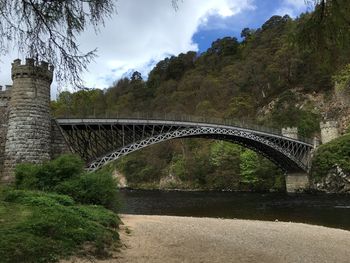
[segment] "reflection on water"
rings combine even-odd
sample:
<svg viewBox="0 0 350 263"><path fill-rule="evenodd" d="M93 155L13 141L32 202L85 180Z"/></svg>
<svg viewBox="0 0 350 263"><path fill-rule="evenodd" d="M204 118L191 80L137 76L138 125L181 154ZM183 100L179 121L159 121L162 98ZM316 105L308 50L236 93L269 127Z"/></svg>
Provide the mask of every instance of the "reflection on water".
<svg viewBox="0 0 350 263"><path fill-rule="evenodd" d="M299 222L334 227L350 230L350 196L314 194L291 195L275 193L270 193L262 194L258 193L216 192L194 192L172 191L153 191L131 190L121 190L120 193L123 205L120 213L134 214L157 215L170 215L183 216L206 217L232 218L243 219L266 220L275 221L273 220Z"/></svg>

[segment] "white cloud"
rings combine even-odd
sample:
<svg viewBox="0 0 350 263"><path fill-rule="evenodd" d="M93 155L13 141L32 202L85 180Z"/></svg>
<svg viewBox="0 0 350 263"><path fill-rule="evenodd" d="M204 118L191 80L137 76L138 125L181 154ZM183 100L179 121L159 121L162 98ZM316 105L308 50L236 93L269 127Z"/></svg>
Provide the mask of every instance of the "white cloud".
<svg viewBox="0 0 350 263"><path fill-rule="evenodd" d="M285 0L285 3L296 8L301 9L305 9L305 8L307 5L305 0Z"/></svg>
<svg viewBox="0 0 350 263"><path fill-rule="evenodd" d="M273 13L277 15L282 15L282 16L287 14L292 17L294 18L298 16L301 13L307 10L308 8L309 7L305 1L306 0L285 0L281 3L283 4Z"/></svg>
<svg viewBox="0 0 350 263"><path fill-rule="evenodd" d="M105 88L124 74L132 69L140 71L146 75L153 65L150 61L158 61L171 54L175 55L192 50L198 50L197 45L192 42L192 37L201 25L205 24L209 16L229 17L248 9L254 8L253 0L189 0L179 1L179 8L176 12L172 7L170 0L155 0L151 1L139 0L119 0L117 4L118 14L108 21L97 36L91 29L80 37L81 48L86 51L98 47L98 58L89 67L89 73L84 75L84 79L89 87ZM0 75L0 82L9 82L10 66L10 61L17 57L12 54L2 60Z"/></svg>
<svg viewBox="0 0 350 263"><path fill-rule="evenodd" d="M86 46L91 48L96 44L99 48L99 57L94 65L90 65L90 74L87 74L85 79L89 85L95 85L98 87L107 87L110 83L110 79L117 79L125 72L132 69L142 72L145 76L154 65L149 61L158 61L171 54L177 55L182 52L186 52L190 50L198 50L197 44L192 42L192 37L200 25L206 22L209 16L216 15L223 17L232 16L248 8L252 8L252 0L185 0L179 3L179 8L176 12L169 3L172 1L159 0L151 1L138 0L130 1L124 0L119 2L118 14L112 21L108 22L106 26L101 32L97 38L101 41L96 42L95 37L91 34L86 34L83 39L83 43L92 43ZM104 78L108 75L108 81Z"/></svg>

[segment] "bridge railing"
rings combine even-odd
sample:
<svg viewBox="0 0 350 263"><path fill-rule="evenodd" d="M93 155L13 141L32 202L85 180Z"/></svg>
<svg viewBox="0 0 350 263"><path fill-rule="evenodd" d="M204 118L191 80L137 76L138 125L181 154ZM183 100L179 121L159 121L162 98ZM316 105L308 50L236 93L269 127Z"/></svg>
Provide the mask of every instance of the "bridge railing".
<svg viewBox="0 0 350 263"><path fill-rule="evenodd" d="M261 125L254 124L252 120L241 120L230 118L221 118L205 116L197 116L181 114L171 113L143 113L137 112L132 114L118 113L98 115L93 115L77 116L65 114L64 117L59 115L59 118L76 119L82 119L80 118L89 119L127 119L157 121L189 122L202 124L207 123L216 125L220 125L233 126L256 131L282 136L281 131L275 128L266 127ZM314 144L312 139L299 136L298 140L311 144Z"/></svg>

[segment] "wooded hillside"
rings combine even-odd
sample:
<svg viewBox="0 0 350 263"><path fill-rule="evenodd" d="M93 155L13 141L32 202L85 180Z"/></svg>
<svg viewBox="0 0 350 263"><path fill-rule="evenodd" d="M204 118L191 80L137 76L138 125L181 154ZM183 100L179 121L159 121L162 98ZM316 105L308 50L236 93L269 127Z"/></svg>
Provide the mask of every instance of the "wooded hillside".
<svg viewBox="0 0 350 263"><path fill-rule="evenodd" d="M139 72L134 72L131 77L122 79L106 90L81 90L74 93L62 92L52 106L55 117L96 117L144 114L185 114L209 117L219 117L237 119L279 129L288 126L297 126L301 136L311 137L319 133L319 121L324 118L340 117L325 106L333 100L334 86L336 82L348 87L350 73L346 69L350 59L350 48L347 44L335 45L330 41L321 48L311 48L302 36L309 25L311 14L305 14L294 20L287 16L273 16L258 29L243 28L241 35L242 41L230 36L216 40L205 53L190 52L162 60L153 69L145 81ZM117 164L118 169L124 173L132 186L142 183L158 184L160 179L170 174L179 180L174 186L223 189L257 189L284 188L282 172L264 158L239 146L228 143L196 139L186 139L160 144L132 154L126 157Z"/></svg>

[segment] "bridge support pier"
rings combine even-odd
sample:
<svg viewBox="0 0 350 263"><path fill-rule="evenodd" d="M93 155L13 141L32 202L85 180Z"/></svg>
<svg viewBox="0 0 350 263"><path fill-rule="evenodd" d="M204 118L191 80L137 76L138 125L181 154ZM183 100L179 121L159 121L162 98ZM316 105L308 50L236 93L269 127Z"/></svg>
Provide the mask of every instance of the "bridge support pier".
<svg viewBox="0 0 350 263"><path fill-rule="evenodd" d="M297 173L290 173L286 174L286 189L287 193L292 193L301 192L307 189L309 185L309 181L308 174L306 173L301 172Z"/></svg>

